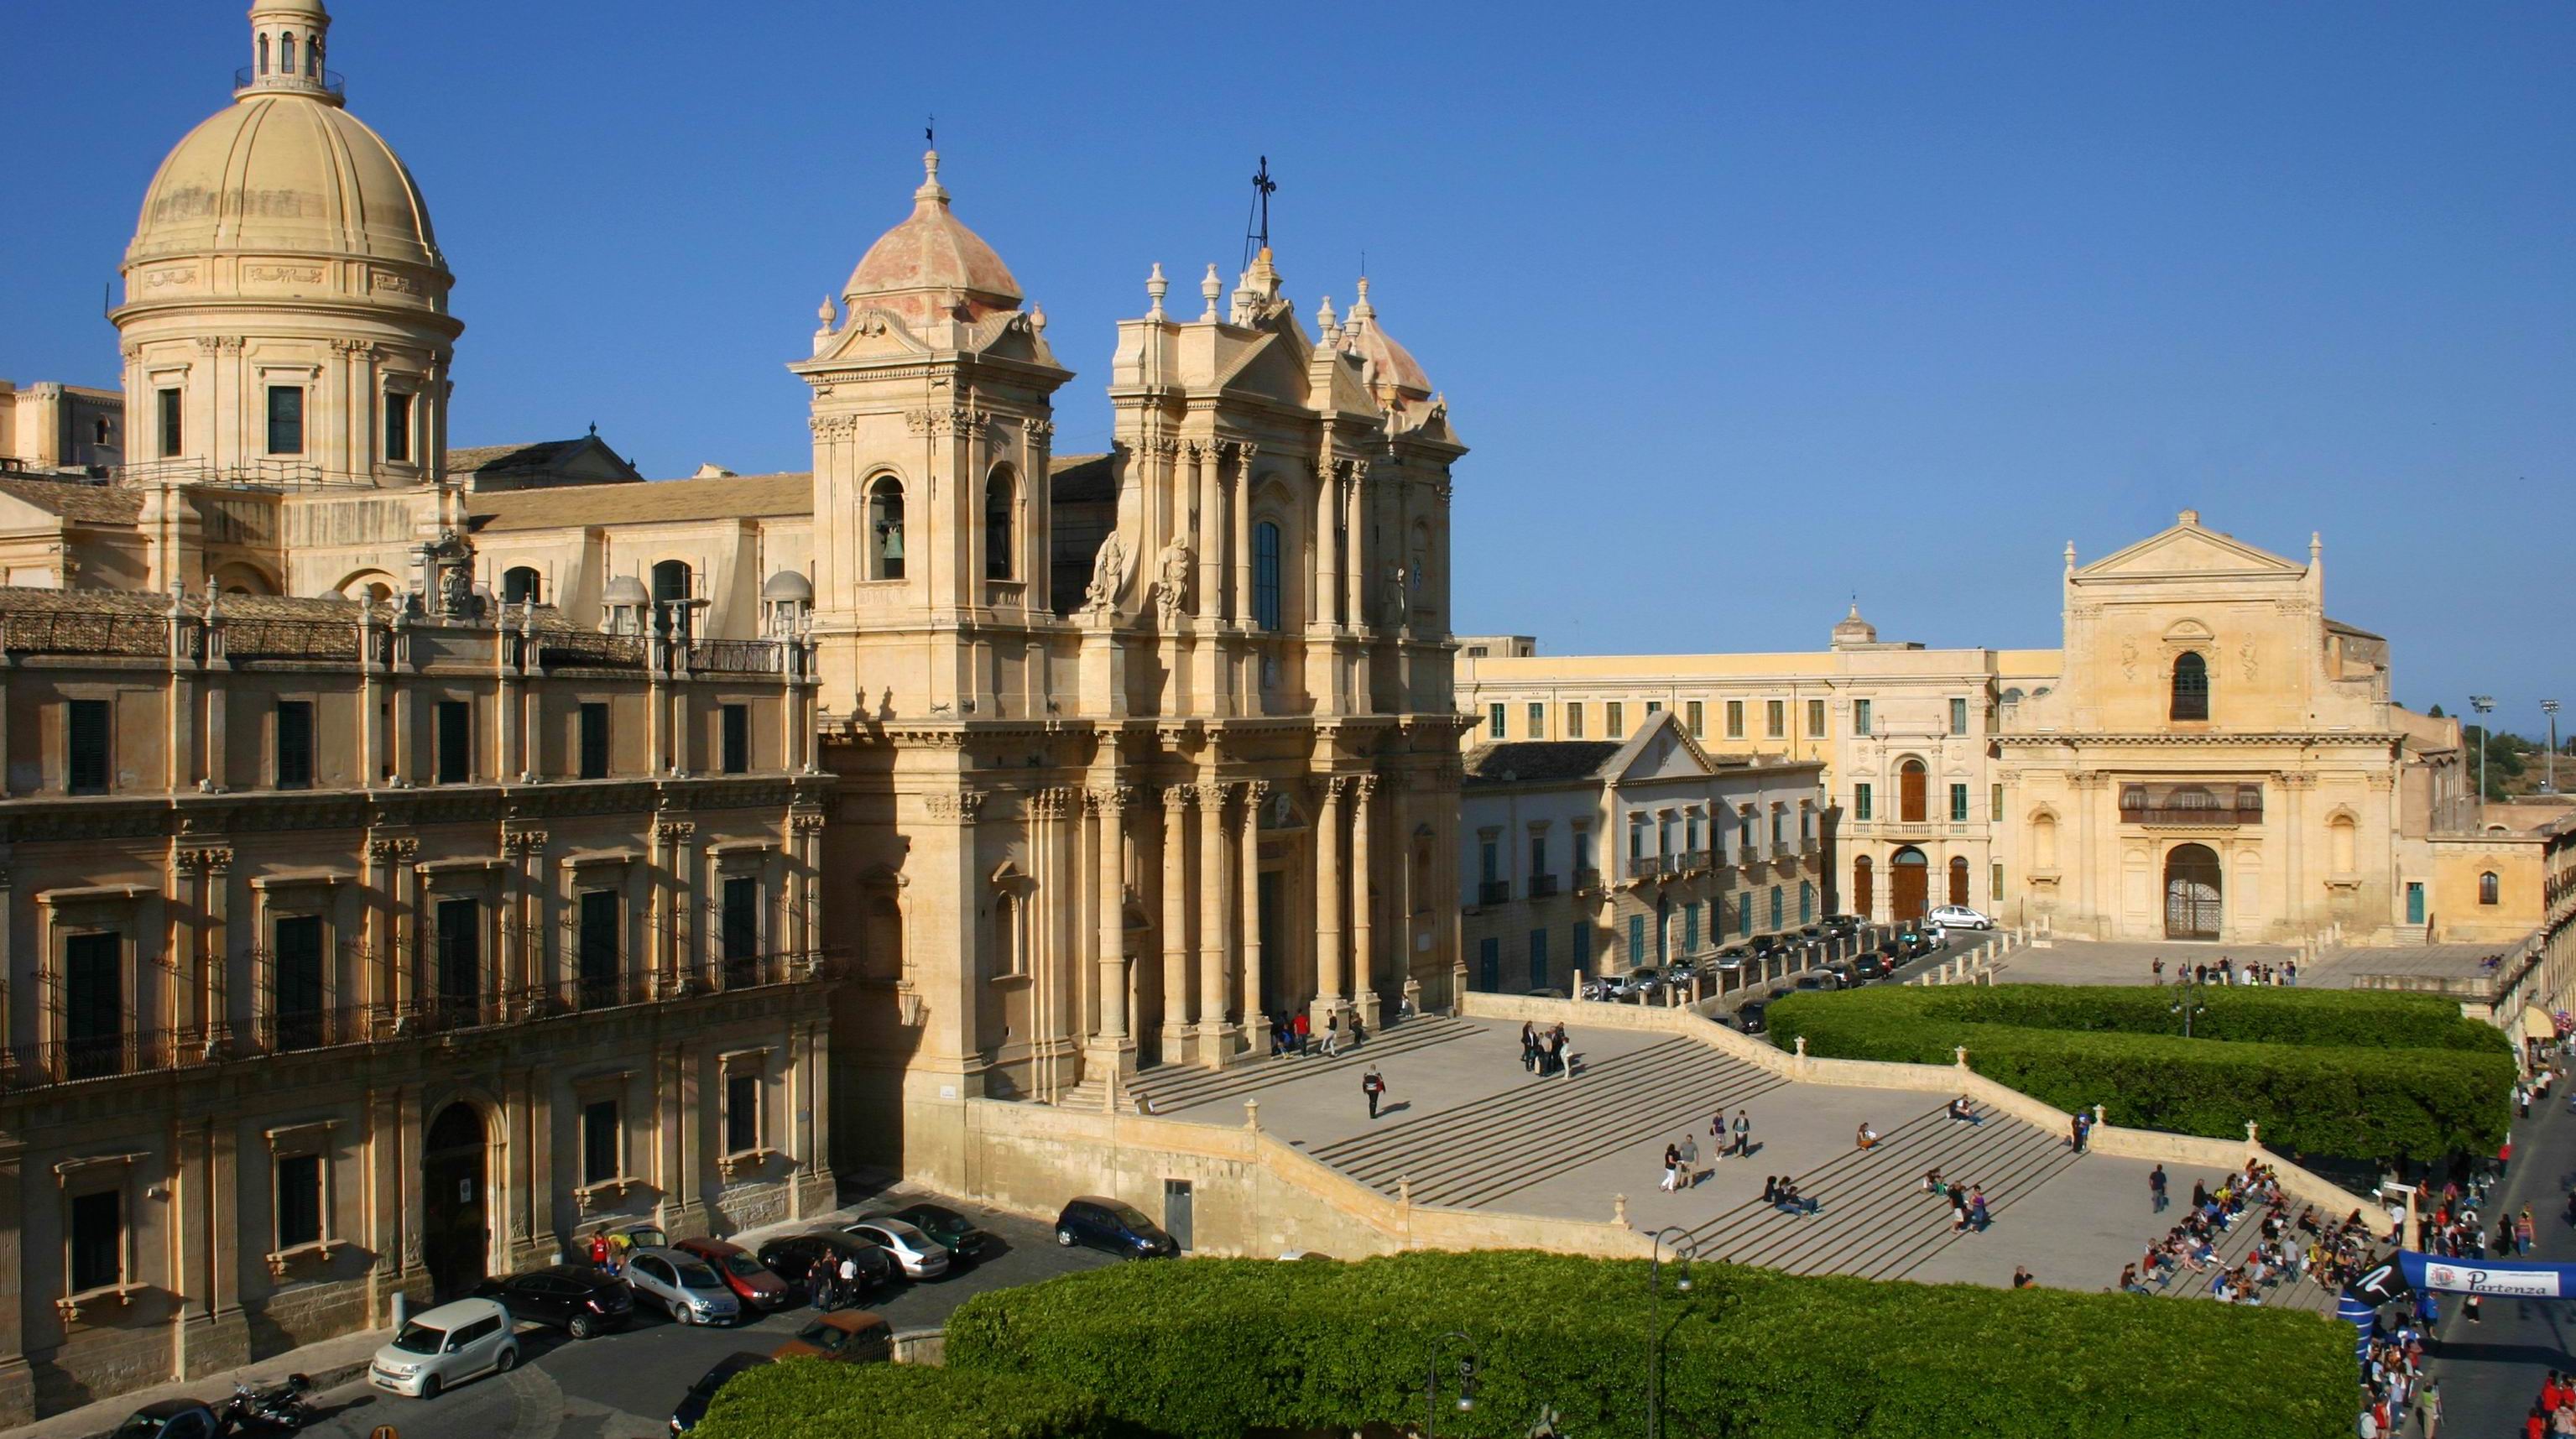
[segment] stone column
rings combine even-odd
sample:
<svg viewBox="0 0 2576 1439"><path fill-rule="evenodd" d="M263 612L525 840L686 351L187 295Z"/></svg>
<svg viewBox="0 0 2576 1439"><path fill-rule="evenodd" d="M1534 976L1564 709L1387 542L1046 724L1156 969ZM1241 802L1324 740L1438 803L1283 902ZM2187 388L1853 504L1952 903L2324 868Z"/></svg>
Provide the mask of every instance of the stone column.
<svg viewBox="0 0 2576 1439"><path fill-rule="evenodd" d="M1251 520L1253 477L1252 462L1257 452L1256 445L1246 443L1234 445L1234 480L1231 491L1232 549L1232 585L1227 607L1227 617L1239 627L1252 624L1253 575L1252 570Z"/></svg>
<svg viewBox="0 0 2576 1439"><path fill-rule="evenodd" d="M1189 450L1197 498L1198 521L1192 543L1198 546L1199 572L1196 585L1200 616L1211 630L1223 614L1225 534L1221 526L1218 446L1212 442L1193 443Z"/></svg>
<svg viewBox="0 0 2576 1439"><path fill-rule="evenodd" d="M230 888L229 869L233 857L230 848L200 850L203 872L202 935L205 984L205 1041L208 1046L222 1051L230 1047L232 1029L229 999L230 982L228 925Z"/></svg>
<svg viewBox="0 0 2576 1439"><path fill-rule="evenodd" d="M1315 500L1312 513L1312 561L1307 596L1309 602L1308 625L1309 630L1330 629L1336 623L1339 583L1339 566L1336 547L1337 520L1339 509L1339 463L1328 453L1318 457L1315 469Z"/></svg>
<svg viewBox="0 0 2576 1439"><path fill-rule="evenodd" d="M1365 524L1363 497L1364 461L1351 464L1345 501L1345 542L1343 554L1343 581L1347 624L1354 629L1365 628L1365 577L1363 571Z"/></svg>
<svg viewBox="0 0 2576 1439"><path fill-rule="evenodd" d="M1200 973L1196 1019L1199 1035L1199 1061L1212 1068L1221 1067L1232 1051L1232 1036L1227 1021L1228 1006L1229 912L1224 900L1230 891L1231 872L1227 862L1223 788L1215 783L1199 786L1199 921Z"/></svg>
<svg viewBox="0 0 2576 1439"><path fill-rule="evenodd" d="M1376 776L1366 774L1353 780L1351 824L1351 893L1353 982L1349 990L1354 1005L1376 1019L1369 1003L1378 979L1372 922L1373 901L1370 844Z"/></svg>
<svg viewBox="0 0 2576 1439"><path fill-rule="evenodd" d="M1098 816L1098 861L1096 879L1098 932L1099 1038L1104 1049L1125 1050L1129 1048L1127 998L1123 949L1123 814L1131 794L1125 787L1113 786L1094 791L1092 797Z"/></svg>
<svg viewBox="0 0 2576 1439"><path fill-rule="evenodd" d="M1266 1050L1270 1036L1270 1016L1263 1007L1263 948L1260 935L1259 888L1260 851L1259 814L1271 788L1267 782L1257 781L1245 784L1240 847L1241 955L1240 988L1243 1028L1250 1051L1257 1057Z"/></svg>
<svg viewBox="0 0 2576 1439"><path fill-rule="evenodd" d="M1168 1065L1182 1061L1190 1024L1186 818L1191 792L1188 786L1175 785L1165 789L1161 889L1162 965L1161 1063Z"/></svg>
<svg viewBox="0 0 2576 1439"><path fill-rule="evenodd" d="M1341 801L1350 781L1337 775L1324 780L1322 801L1312 835L1316 903L1315 992L1310 1002L1310 1023L1318 1039L1326 1031L1328 1018L1347 1007L1349 988L1342 944L1342 908Z"/></svg>
<svg viewBox="0 0 2576 1439"><path fill-rule="evenodd" d="M14 1137L0 1144L0 1272L22 1277L0 1301L0 1424L18 1426L34 1420L34 1385L24 1346L24 1317L27 1298L23 1281L28 1274L23 1249L23 1143Z"/></svg>

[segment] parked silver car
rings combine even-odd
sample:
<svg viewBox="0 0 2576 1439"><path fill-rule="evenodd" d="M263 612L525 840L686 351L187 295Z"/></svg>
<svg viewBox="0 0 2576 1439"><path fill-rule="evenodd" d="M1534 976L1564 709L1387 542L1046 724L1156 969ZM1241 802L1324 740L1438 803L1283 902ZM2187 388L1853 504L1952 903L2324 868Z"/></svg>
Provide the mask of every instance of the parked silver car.
<svg viewBox="0 0 2576 1439"><path fill-rule="evenodd" d="M857 1239L878 1245L892 1255L905 1277L911 1279L935 1278L947 1273L952 1261L948 1249L908 1222L888 1217L874 1217L846 1226L844 1232Z"/></svg>
<svg viewBox="0 0 2576 1439"><path fill-rule="evenodd" d="M714 1324L735 1321L742 1314L739 1300L712 1267L699 1257L672 1249L656 1247L632 1250L623 1276L637 1296L662 1308L676 1324Z"/></svg>
<svg viewBox="0 0 2576 1439"><path fill-rule="evenodd" d="M433 1400L444 1388L484 1373L504 1373L515 1366L520 1354L513 1321L505 1306L489 1298L466 1298L433 1308L410 1319L390 1342L375 1353L367 1376L372 1387L403 1395Z"/></svg>

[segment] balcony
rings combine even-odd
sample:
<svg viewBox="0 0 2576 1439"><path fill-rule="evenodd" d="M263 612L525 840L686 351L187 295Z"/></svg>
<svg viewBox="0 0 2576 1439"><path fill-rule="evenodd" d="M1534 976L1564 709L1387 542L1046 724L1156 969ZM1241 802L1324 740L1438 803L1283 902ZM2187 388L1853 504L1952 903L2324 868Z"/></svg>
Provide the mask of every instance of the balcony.
<svg viewBox="0 0 2576 1439"><path fill-rule="evenodd" d="M1596 868L1580 867L1574 871L1574 888L1577 893L1598 892L1604 887L1601 871Z"/></svg>
<svg viewBox="0 0 2576 1439"><path fill-rule="evenodd" d="M1534 899L1552 897L1559 893L1559 878L1553 874L1533 875L1528 882L1529 897Z"/></svg>
<svg viewBox="0 0 2576 1439"><path fill-rule="evenodd" d="M1685 851L1678 858L1678 872L1699 872L1711 868L1711 852L1703 849Z"/></svg>
<svg viewBox="0 0 2576 1439"><path fill-rule="evenodd" d="M1628 875L1633 882L1658 878L1670 871L1669 857L1661 855L1631 855L1627 862Z"/></svg>
<svg viewBox="0 0 2576 1439"><path fill-rule="evenodd" d="M262 1015L238 1029L228 1024L125 1031L0 1049L0 1087L20 1091L124 1076L177 1071L251 1059L494 1028L575 1013L648 1004L660 999L840 979L850 968L836 951L814 951L719 958L673 975L620 972L492 993L434 994L405 1002L294 1009Z"/></svg>
<svg viewBox="0 0 2576 1439"><path fill-rule="evenodd" d="M2263 818L2262 790L2259 785L2147 784L2124 784L2119 797L2122 824L2193 826L2200 827L2260 824Z"/></svg>
<svg viewBox="0 0 2576 1439"><path fill-rule="evenodd" d="M1509 880L1484 880L1479 885L1479 905L1496 905L1509 902L1511 895L1511 886Z"/></svg>

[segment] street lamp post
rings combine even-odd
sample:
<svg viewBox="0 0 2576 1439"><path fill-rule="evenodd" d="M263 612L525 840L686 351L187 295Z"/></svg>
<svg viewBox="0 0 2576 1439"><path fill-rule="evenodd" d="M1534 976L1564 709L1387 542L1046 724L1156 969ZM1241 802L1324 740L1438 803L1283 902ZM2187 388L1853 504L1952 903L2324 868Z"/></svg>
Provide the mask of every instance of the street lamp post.
<svg viewBox="0 0 2576 1439"><path fill-rule="evenodd" d="M2208 980L2195 978L2191 970L2186 967L2180 971L2177 981L2180 991L2178 998L2169 1005L2169 1012L2180 1014L2183 1024L2183 1038L2192 1039L2193 1020L2196 1013L2205 1012L2205 1005L2200 1002L2199 995L2207 988Z"/></svg>
<svg viewBox="0 0 2576 1439"><path fill-rule="evenodd" d="M1696 1244L1688 1230L1678 1225L1670 1225L1655 1233L1650 1240L1650 1319L1653 1329L1648 1371L1647 1439L1660 1439L1660 1380L1665 1334L1660 1318L1660 1305L1664 1287L1661 1278L1661 1250L1668 1236L1672 1237L1678 1269L1674 1291L1686 1295L1691 1289L1690 1262L1696 1255Z"/></svg>
<svg viewBox="0 0 2576 1439"><path fill-rule="evenodd" d="M2482 830L2487 791L2487 752L2490 747L2491 735L2487 725L2482 718L2479 724L2479 781L2480 789L2478 813ZM2473 710L2481 717L2492 713L2494 706L2492 696L2474 694L2470 699Z"/></svg>
<svg viewBox="0 0 2576 1439"><path fill-rule="evenodd" d="M1454 1405L1461 1413L1473 1410L1476 1381L1476 1362L1472 1347L1474 1340L1462 1331L1451 1331L1436 1339L1427 1361L1425 1390L1426 1416L1424 1439L1434 1439L1438 1409L1438 1386L1440 1362L1452 1340L1465 1348L1458 1361L1458 1395Z"/></svg>
<svg viewBox="0 0 2576 1439"><path fill-rule="evenodd" d="M2560 710L2560 701L2553 699L2544 699L2539 704L2548 717L2549 731L2549 746L2547 754L2544 787L2548 793L2556 793L2554 774L2554 760L2559 747L2557 717Z"/></svg>

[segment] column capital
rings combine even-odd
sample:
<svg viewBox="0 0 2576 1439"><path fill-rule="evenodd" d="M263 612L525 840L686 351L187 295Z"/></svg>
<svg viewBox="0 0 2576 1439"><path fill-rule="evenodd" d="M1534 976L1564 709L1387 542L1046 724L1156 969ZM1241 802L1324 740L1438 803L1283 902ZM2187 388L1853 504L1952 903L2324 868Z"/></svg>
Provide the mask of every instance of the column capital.
<svg viewBox="0 0 2576 1439"><path fill-rule="evenodd" d="M654 825L653 832L655 838L663 842L685 844L693 839L696 827L693 821L657 820Z"/></svg>
<svg viewBox="0 0 2576 1439"><path fill-rule="evenodd" d="M416 859L419 849L418 840L410 838L378 839L369 842L367 852L370 859L378 863L409 864Z"/></svg>
<svg viewBox="0 0 2576 1439"><path fill-rule="evenodd" d="M923 796L925 805L932 819L970 825L975 823L987 796L982 792L964 791L955 793L935 792Z"/></svg>
<svg viewBox="0 0 2576 1439"><path fill-rule="evenodd" d="M1195 798L1195 787L1185 784L1176 784L1164 787L1161 794L1161 801L1167 813L1176 816L1187 809Z"/></svg>
<svg viewBox="0 0 2576 1439"><path fill-rule="evenodd" d="M1091 788L1085 791L1085 799L1090 808L1104 816L1115 817L1135 802L1135 787L1124 785L1109 785Z"/></svg>
<svg viewBox="0 0 2576 1439"><path fill-rule="evenodd" d="M205 875L220 874L228 871L233 861L233 852L229 846L184 847L174 856L177 867L184 873L192 875Z"/></svg>

